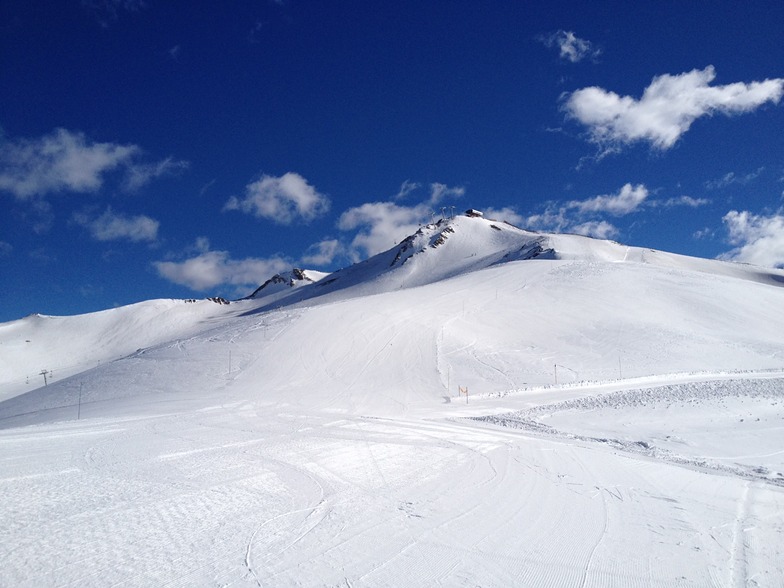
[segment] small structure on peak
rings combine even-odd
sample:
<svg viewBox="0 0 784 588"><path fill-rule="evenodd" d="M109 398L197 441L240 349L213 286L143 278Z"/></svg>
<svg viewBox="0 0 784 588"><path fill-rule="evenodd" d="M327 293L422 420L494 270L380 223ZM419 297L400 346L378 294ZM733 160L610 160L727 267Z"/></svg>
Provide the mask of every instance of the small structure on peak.
<svg viewBox="0 0 784 588"><path fill-rule="evenodd" d="M465 211L465 215L469 217L479 218L483 217L483 213L481 211L474 209L469 209Z"/></svg>

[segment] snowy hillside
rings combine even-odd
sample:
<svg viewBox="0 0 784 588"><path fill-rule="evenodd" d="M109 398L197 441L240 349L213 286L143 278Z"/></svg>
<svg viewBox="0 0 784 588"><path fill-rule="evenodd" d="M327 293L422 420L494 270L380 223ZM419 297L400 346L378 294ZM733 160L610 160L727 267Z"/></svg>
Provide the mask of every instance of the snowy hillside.
<svg viewBox="0 0 784 588"><path fill-rule="evenodd" d="M47 380L59 380L97 366L101 363L123 357L139 348L157 344L203 330L211 318L226 315L226 308L210 300L154 300L89 314L66 317L31 315L19 320L0 324L0 400L45 384L42 371L50 372Z"/></svg>
<svg viewBox="0 0 784 588"><path fill-rule="evenodd" d="M224 305L211 302L155 301L78 317L31 317L0 325L0 513L10 524L0 532L0 585L328 585L409 586L654 585L775 585L784 582L779 562L784 553L784 453L779 449L784 411L784 272L641 249L574 235L541 235L488 219L460 216L426 226L385 253L326 276L299 270L267 280L250 298ZM44 387L42 371L54 372Z"/></svg>

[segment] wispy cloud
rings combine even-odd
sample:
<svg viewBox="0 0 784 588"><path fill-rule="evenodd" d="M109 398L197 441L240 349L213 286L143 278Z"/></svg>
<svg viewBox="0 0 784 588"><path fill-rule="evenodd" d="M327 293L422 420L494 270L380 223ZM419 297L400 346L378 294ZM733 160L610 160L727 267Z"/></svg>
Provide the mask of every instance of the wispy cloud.
<svg viewBox="0 0 784 588"><path fill-rule="evenodd" d="M399 200L405 198L414 191L421 187L421 184L409 180L405 180L402 184L398 192L394 197L395 200Z"/></svg>
<svg viewBox="0 0 784 588"><path fill-rule="evenodd" d="M19 207L15 212L19 221L31 227L35 233L41 235L46 233L53 227L55 217L52 205L47 201L40 198L34 198L27 201L25 207Z"/></svg>
<svg viewBox="0 0 784 588"><path fill-rule="evenodd" d="M713 238L715 234L715 229L709 227L705 227L696 231L692 235L692 237L697 240L701 240L706 239Z"/></svg>
<svg viewBox="0 0 784 588"><path fill-rule="evenodd" d="M61 192L90 193L100 191L110 173L123 171L125 188L137 189L154 178L186 169L188 163L171 158L155 163L141 162L142 149L134 145L90 141L83 133L57 128L50 134L34 139L4 140L0 145L0 191L11 192L19 201Z"/></svg>
<svg viewBox="0 0 784 588"><path fill-rule="evenodd" d="M264 21L259 20L254 23L247 36L247 41L252 44L258 44L261 40L261 34L266 25Z"/></svg>
<svg viewBox="0 0 784 588"><path fill-rule="evenodd" d="M438 182L434 182L429 185L429 197L427 203L432 206L442 203L447 198L459 199L465 195L465 188L461 186L449 186L446 184ZM402 183L398 193L392 198L397 201L404 199L417 190L422 187L421 183L406 180Z"/></svg>
<svg viewBox="0 0 784 588"><path fill-rule="evenodd" d="M118 20L120 15L124 12L137 12L145 8L146 4L145 0L82 0L82 5L96 17L101 26L106 27Z"/></svg>
<svg viewBox="0 0 784 588"><path fill-rule="evenodd" d="M238 295L244 289L253 289L273 275L290 268L290 263L280 257L232 259L227 251L211 250L207 238L200 238L197 243L198 254L182 261L157 261L152 263L160 276L172 282L197 291L203 291L220 286L231 286Z"/></svg>
<svg viewBox="0 0 784 588"><path fill-rule="evenodd" d="M780 209L775 213L767 216L754 214L748 211L740 211L732 210L722 218L729 235L729 241L735 248L719 256L720 259L743 262L768 267L784 268L784 209Z"/></svg>
<svg viewBox="0 0 784 588"><path fill-rule="evenodd" d="M9 243L4 241L0 241L0 258L9 256L13 250L13 246Z"/></svg>
<svg viewBox="0 0 784 588"><path fill-rule="evenodd" d="M179 160L169 157L157 163L142 163L133 165L128 167L125 183L125 187L129 190L134 191L139 189L154 179L164 176L170 175L174 175L188 169L190 164L187 161Z"/></svg>
<svg viewBox="0 0 784 588"><path fill-rule="evenodd" d="M571 31L559 30L548 35L539 36L539 40L549 48L558 48L561 59L569 61L572 63L577 63L587 58L596 59L601 54L601 50L597 48L589 41L578 37Z"/></svg>
<svg viewBox="0 0 784 588"><path fill-rule="evenodd" d="M244 198L231 197L224 206L224 210L236 210L262 218L267 218L279 224L290 225L297 221L309 222L325 214L329 209L331 204L328 197L320 193L300 175L292 171L279 177L265 175L260 179L247 185Z"/></svg>
<svg viewBox="0 0 784 588"><path fill-rule="evenodd" d="M434 205L438 204L447 198L462 198L465 193L465 188L461 186L450 187L445 184L436 182L430 184L430 193L429 204Z"/></svg>
<svg viewBox="0 0 784 588"><path fill-rule="evenodd" d="M217 180L216 179L212 179L201 187L199 191L199 196L204 196L215 184Z"/></svg>
<svg viewBox="0 0 784 588"><path fill-rule="evenodd" d="M705 205L710 204L711 200L703 198L696 198L686 195L682 195L678 197L673 197L666 200L659 200L649 201L648 204L653 207L660 207L669 208L681 206L684 206L692 208L697 208Z"/></svg>
<svg viewBox="0 0 784 588"><path fill-rule="evenodd" d="M748 83L741 82L718 86L709 86L716 76L713 65L701 70L694 70L677 75L667 74L655 77L639 99L628 96L622 96L599 87L583 88L565 96L563 108L568 116L587 127L590 140L601 147L603 154L619 150L622 146L638 142L649 142L655 149L664 150L671 148L698 118L719 113L729 115L748 113L768 102L778 103L784 92L784 79L780 78Z"/></svg>
<svg viewBox="0 0 784 588"><path fill-rule="evenodd" d="M705 182L705 187L710 190L721 189L733 185L745 185L750 183L759 177L765 169L765 167L761 167L754 171L744 175L739 175L734 172L729 172L722 177L718 179Z"/></svg>
<svg viewBox="0 0 784 588"><path fill-rule="evenodd" d="M128 240L134 242L156 242L160 222L144 215L130 216L114 212L110 207L105 212L98 216L92 216L85 212L80 212L73 215L74 222L88 229L93 238L100 241Z"/></svg>

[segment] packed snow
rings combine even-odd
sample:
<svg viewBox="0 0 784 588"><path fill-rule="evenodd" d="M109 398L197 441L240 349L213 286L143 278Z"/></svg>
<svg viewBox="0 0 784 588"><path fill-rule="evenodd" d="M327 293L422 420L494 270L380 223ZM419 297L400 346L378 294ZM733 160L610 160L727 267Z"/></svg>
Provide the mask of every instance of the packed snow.
<svg viewBox="0 0 784 588"><path fill-rule="evenodd" d="M153 301L78 317L31 317L0 325L0 549L0 586L784 586L784 348L784 271L672 255L573 235L541 235L483 218L457 217L426 226L388 252L330 275L297 271L230 305L204 301Z"/></svg>

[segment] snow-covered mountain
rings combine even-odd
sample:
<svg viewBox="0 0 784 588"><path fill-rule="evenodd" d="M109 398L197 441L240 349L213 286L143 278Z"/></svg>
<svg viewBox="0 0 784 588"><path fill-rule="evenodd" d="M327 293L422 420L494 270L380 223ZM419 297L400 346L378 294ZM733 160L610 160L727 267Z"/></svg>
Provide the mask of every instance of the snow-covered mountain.
<svg viewBox="0 0 784 588"><path fill-rule="evenodd" d="M290 288L296 288L316 282L330 274L326 272L320 272L313 270L305 270L294 267L291 271L285 274L277 274L266 281L247 297L249 299L256 299L265 298L284 293L288 293Z"/></svg>
<svg viewBox="0 0 784 588"><path fill-rule="evenodd" d="M460 216L424 226L391 249L331 274L299 269L268 279L249 297L226 306L206 301L156 300L71 318L35 315L0 325L0 400L42 386L46 370L56 382L108 361L126 357L144 349L147 354L174 341L223 338L226 330L291 321L275 345L255 350L268 378L281 380L283 390L290 389L290 373L334 372L334 358L350 349L347 371L372 364L367 348L354 349L355 341L371 327L393 339L415 341L428 352L423 367L431 370L431 396L436 399L447 369L491 393L550 382L553 363L562 362L570 369L562 376L569 380L615 378L626 363L626 375L645 375L665 371L765 368L779 366L779 347L784 326L779 309L784 298L784 271L677 255L576 235L532 233L502 222L479 217ZM293 366L289 348L312 354ZM459 359L443 348L463 347ZM16 409L0 405L0 416ZM342 385L340 379L320 385Z"/></svg>
<svg viewBox="0 0 784 588"><path fill-rule="evenodd" d="M0 517L9 522L0 532L0 584L5 585L474 585L695 585L782 584L784 461L779 447L784 395L784 271L677 255L574 235L535 233L482 217L460 216L425 226L386 252L326 276L306 269L272 277L247 298L232 302L156 300L75 317L32 316L0 325Z"/></svg>

